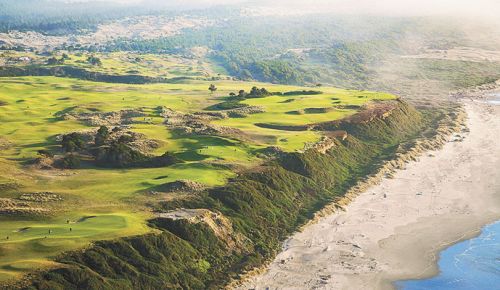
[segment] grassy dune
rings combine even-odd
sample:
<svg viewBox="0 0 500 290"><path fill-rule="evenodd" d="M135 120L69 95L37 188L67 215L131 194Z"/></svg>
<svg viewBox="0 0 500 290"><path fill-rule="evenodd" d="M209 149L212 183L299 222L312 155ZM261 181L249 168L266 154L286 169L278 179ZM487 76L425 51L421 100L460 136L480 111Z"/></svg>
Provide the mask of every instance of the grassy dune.
<svg viewBox="0 0 500 290"><path fill-rule="evenodd" d="M84 69L89 71L115 75L138 75L152 77L163 77L167 78L180 77L204 77L210 66L206 63L170 55L137 54L125 52L101 53L96 54L85 52L78 53L64 52L68 57L62 64L46 65L47 61L50 57L55 57L57 60L62 58L63 52L58 52L52 56L42 56L34 53L11 51L2 51L0 54L0 62L2 59L13 59L6 64L20 67L28 65L44 65L45 67L60 66L69 66ZM101 65L93 65L87 61L89 56L97 56L101 62ZM18 60L22 57L28 57L30 62Z"/></svg>
<svg viewBox="0 0 500 290"><path fill-rule="evenodd" d="M231 167L215 165L220 164L249 168L262 162L258 154L259 150L274 144L290 152L302 149L306 142L315 142L321 137L318 132L273 130L259 127L255 123L299 125L338 119L360 111L356 106L349 109L337 105L362 105L373 100L393 99L392 95L327 88L318 88L324 93L317 95L274 96L244 100L245 104L264 107L265 112L241 118L230 118L212 122L219 125L240 129L256 138L244 141L237 136L229 137L190 135L180 134L169 129L154 108L164 106L183 113L199 112L210 106L224 101L230 92L249 91L253 86L264 87L273 92L301 91L305 88L243 82L221 81L213 82L219 88L213 95L207 90L211 82L197 81L175 84L130 85L92 82L65 78L45 77L0 78L0 146L0 187L0 198L17 199L22 193L51 192L60 195L64 200L45 204L51 210L39 216L0 215L0 281L14 277L41 266L51 265L53 257L64 251L80 248L92 241L142 234L152 231L145 222L153 216L146 204L156 197L148 196L148 191L156 186L181 179L188 179L209 186L222 185L237 174ZM37 150L61 151L56 135L91 128L83 122L58 118L64 112L105 112L142 108L148 113L148 122L132 125L132 131L145 134L149 138L161 141L161 146L152 153L159 155L168 150L186 162L163 168L106 169L87 164L76 170L41 170L28 167L29 162L37 157ZM114 65L105 61L105 67ZM304 112L293 115L292 111ZM319 111L309 108L324 108Z"/></svg>
<svg viewBox="0 0 500 290"><path fill-rule="evenodd" d="M150 220L150 224L157 229L158 233L98 242L83 251L62 255L55 260L63 265L34 275L22 285L22 289L71 289L75 288L108 289L222 289L233 278L237 279L242 272L260 266L279 251L284 240L324 205L343 196L348 188L374 171L382 159L391 158L397 153L400 144L417 136L424 122L434 123L433 113L425 122L420 113L403 102L392 102L396 106L390 115L383 118L376 118L367 123L346 124L351 135L344 140L333 139L335 147L325 153L314 150L286 153L257 170L242 173L224 186L213 188L199 193L188 199L161 201L155 206L163 212L181 207L191 209L211 209L212 213L204 211L205 222L159 218Z"/></svg>

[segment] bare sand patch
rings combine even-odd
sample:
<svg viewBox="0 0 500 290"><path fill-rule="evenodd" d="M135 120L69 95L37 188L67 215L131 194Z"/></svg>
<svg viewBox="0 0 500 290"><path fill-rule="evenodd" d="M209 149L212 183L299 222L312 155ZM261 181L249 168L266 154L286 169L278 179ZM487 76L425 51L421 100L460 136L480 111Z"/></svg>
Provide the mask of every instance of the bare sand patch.
<svg viewBox="0 0 500 290"><path fill-rule="evenodd" d="M422 53L414 55L410 55L402 56L403 58L424 59L440 59L458 61L485 62L500 62L500 51L487 50L478 48L462 47L457 47L450 49L446 50L434 49L427 49Z"/></svg>

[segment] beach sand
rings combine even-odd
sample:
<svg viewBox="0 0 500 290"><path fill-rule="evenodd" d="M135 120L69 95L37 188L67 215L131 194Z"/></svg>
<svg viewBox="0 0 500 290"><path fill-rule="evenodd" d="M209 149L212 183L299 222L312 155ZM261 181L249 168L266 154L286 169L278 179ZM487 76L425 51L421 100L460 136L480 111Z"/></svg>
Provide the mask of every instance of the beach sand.
<svg viewBox="0 0 500 290"><path fill-rule="evenodd" d="M383 179L381 183L362 193L343 211L321 218L317 223L307 226L284 243L283 250L269 266L265 273L253 277L237 289L393 289L392 281L406 279L420 279L438 274L437 261L439 251L452 244L478 234L482 226L500 218L500 107L470 100L465 103L470 132L458 134L440 150L427 152L416 162L409 163L405 169L397 172L392 179Z"/></svg>

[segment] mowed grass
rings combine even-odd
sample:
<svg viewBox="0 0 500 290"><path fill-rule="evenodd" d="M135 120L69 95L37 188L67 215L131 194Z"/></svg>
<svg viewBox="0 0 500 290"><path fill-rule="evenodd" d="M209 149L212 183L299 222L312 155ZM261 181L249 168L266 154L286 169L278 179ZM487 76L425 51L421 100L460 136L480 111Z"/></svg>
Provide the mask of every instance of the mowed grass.
<svg viewBox="0 0 500 290"><path fill-rule="evenodd" d="M16 183L19 189L0 191L0 198L17 198L21 193L44 192L53 192L65 198L56 204L52 214L35 218L7 217L0 218L0 281L17 276L35 268L52 265L51 258L62 252L82 247L95 240L108 239L144 233L151 230L146 225L146 220L152 216L146 204L151 197L150 192L163 183L183 179L193 180L209 186L222 185L237 174L222 164L250 167L263 161L257 157L258 150L275 144L288 151L301 150L307 142L315 142L321 137L320 133L307 131L286 131L261 128L256 123L300 125L337 119L355 113L358 109L330 109L337 105L362 105L371 100L394 98L390 95L319 87L323 95L277 96L245 100L245 104L265 107L266 112L242 118L231 118L213 122L220 125L242 129L251 139L211 136L180 135L168 129L154 108L163 106L185 113L201 111L214 104L224 101L230 92L237 92L241 89L248 91L254 86L266 88L270 91L279 92L302 90L306 88L257 83L226 81L214 81L218 89L213 95L207 90L211 82L200 81L172 84L129 85L92 82L66 78L46 77L21 77L16 78L0 78L0 145L6 142L10 145L0 150L0 184ZM59 150L56 135L91 128L78 121L58 118L64 111L85 112L95 111L106 112L142 108L147 112L150 123L133 124L131 130L144 134L149 138L159 140L162 145L152 153L160 155L167 151L174 153L186 162L163 168L108 169L88 166L75 170L57 171L31 169L25 165L36 156L39 149ZM305 111L310 108L329 108L322 113ZM75 222L90 215L95 217ZM304 112L300 114L289 113L300 110Z"/></svg>
<svg viewBox="0 0 500 290"><path fill-rule="evenodd" d="M143 219L138 214L122 213L117 212L112 214L101 214L97 213L89 215L71 214L48 221L15 221L9 220L1 222L0 233L0 281L15 277L32 269L47 266L52 264L47 258L53 257L62 252L72 250L86 245L93 240L105 240L127 235L146 233L150 231L143 223Z"/></svg>
<svg viewBox="0 0 500 290"><path fill-rule="evenodd" d="M286 125L290 126L299 125L305 125L335 120L340 119L358 112L360 108L350 107L346 108L345 106L358 106L360 107L370 101L394 99L394 95L362 91L343 90L332 88L321 88L322 94L314 95L298 95L294 96L276 95L260 98L245 99L242 103L254 106L259 106L264 108L266 112L251 115L245 118L235 118L218 121L216 123L222 125L238 128L250 133L259 134L269 136L274 136L276 140L276 144L286 150L291 151L295 150L306 142L316 142L321 137L318 133L307 131L300 132L269 129L258 126L255 124ZM291 89L287 87L272 87L281 91L286 91ZM292 88L296 90L301 90L304 88Z"/></svg>

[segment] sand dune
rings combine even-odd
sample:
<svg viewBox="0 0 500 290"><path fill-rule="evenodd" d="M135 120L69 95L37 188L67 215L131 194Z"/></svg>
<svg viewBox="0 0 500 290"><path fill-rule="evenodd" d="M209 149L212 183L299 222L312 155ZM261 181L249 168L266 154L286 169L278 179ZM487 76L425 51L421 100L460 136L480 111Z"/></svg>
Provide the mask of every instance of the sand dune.
<svg viewBox="0 0 500 290"><path fill-rule="evenodd" d="M239 289L389 289L393 287L391 281L403 279L428 277L437 274L436 260L438 251L460 240L478 234L482 225L500 218L500 149L498 142L500 131L500 107L477 100L464 101L469 118L468 125L470 131L455 139L461 140L447 143L442 150L426 153L419 161L408 164L407 168L396 173L393 179L385 179L378 185L361 194L346 210L323 218L317 223L309 226L286 241L283 251L275 259L264 274L254 277Z"/></svg>

